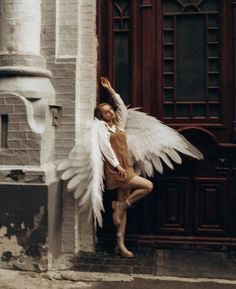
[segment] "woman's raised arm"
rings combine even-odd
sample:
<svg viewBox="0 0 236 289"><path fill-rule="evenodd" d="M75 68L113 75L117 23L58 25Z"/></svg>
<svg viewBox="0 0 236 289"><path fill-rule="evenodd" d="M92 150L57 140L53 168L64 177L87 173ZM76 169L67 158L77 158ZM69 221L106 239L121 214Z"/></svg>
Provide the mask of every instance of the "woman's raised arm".
<svg viewBox="0 0 236 289"><path fill-rule="evenodd" d="M120 95L116 93L114 89L112 87L109 81L106 77L100 77L102 86L108 90L114 101L116 106L117 106L116 114L119 122L119 125L123 128L125 128L126 123L127 119L127 108L120 96Z"/></svg>

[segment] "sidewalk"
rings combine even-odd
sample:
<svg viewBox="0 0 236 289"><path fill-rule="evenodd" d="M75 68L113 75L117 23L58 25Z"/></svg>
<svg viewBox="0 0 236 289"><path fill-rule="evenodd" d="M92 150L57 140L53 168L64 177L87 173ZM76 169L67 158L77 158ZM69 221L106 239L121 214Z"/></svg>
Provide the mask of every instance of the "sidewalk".
<svg viewBox="0 0 236 289"><path fill-rule="evenodd" d="M82 253L78 256L74 255L63 255L57 260L55 268L51 271L39 273L9 270L0 269L0 289L72 289L76 288L106 289L110 288L119 289L206 289L236 289L236 260L234 252L214 252L191 250L158 250L147 248L135 250L135 258L129 259L120 257L109 251L100 251L93 253Z"/></svg>
<svg viewBox="0 0 236 289"><path fill-rule="evenodd" d="M130 275L115 273L95 273L87 272L65 271L57 272L53 271L45 273L38 273L17 271L0 269L0 289L76 289L108 289L112 288L117 289L190 289L236 289L236 280L203 279L191 278L168 277L164 277L149 275L137 274L139 275Z"/></svg>
<svg viewBox="0 0 236 289"><path fill-rule="evenodd" d="M201 278L236 279L236 252L232 251L228 252L191 250L169 249L161 249L147 248L136 248L132 251L136 252L134 258L124 258L114 254L112 250L100 248L97 252L89 253L82 252L78 255L68 256L63 256L57 261L56 268L59 270L68 270L94 272L120 273L129 274L147 274L157 276L171 276L193 278Z"/></svg>

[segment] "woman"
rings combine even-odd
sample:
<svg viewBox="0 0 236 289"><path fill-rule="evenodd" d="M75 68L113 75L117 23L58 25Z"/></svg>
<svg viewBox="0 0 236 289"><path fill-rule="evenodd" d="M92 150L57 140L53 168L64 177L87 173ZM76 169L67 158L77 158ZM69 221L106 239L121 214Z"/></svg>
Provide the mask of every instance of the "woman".
<svg viewBox="0 0 236 289"><path fill-rule="evenodd" d="M126 248L124 241L127 217L126 210L136 202L150 193L153 188L152 182L135 174L133 168L132 157L129 152L127 144L125 130L124 130L127 117L127 109L124 103L118 94L114 90L106 77L101 77L101 83L104 88L106 88L112 97L117 107L116 112L108 103L100 103L96 109L96 114L99 119L105 123L107 130L107 136L99 140L101 149L105 159L104 171L105 173L105 181L108 189L118 189L118 201L111 202L114 210L113 217L114 224L117 226L117 244L116 251L120 253L123 257L132 257L135 255Z"/></svg>

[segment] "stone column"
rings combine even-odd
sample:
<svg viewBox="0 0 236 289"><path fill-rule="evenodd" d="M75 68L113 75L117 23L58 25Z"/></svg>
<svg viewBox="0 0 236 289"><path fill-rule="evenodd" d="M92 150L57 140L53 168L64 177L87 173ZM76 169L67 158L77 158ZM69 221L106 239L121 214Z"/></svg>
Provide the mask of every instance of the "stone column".
<svg viewBox="0 0 236 289"><path fill-rule="evenodd" d="M44 270L49 263L49 256L55 256L60 250L60 194L60 189L55 174L54 158L55 130L56 121L53 122L50 107L55 110L55 93L50 81L50 73L46 68L46 61L40 53L41 15L41 0L0 0L0 7L0 196L1 200L0 209L0 219L3 220L0 225L0 229L7 234L0 233L0 243L7 244L0 249L0 268L5 265L26 270Z"/></svg>
<svg viewBox="0 0 236 289"><path fill-rule="evenodd" d="M9 118L8 149L12 149L15 153L11 152L14 159L5 158L4 165L41 165L52 160L54 141L54 129L51 125L49 104L54 104L55 98L55 93L50 81L50 72L46 69L45 60L40 54L41 13L41 0L0 0L0 98L2 102L6 107L0 111L3 114L10 114L12 118ZM25 126L21 125L20 131L28 132L27 124L30 128L32 133L36 134L33 139L22 135L17 139L15 134L15 139L11 134L16 127L17 123L25 123ZM34 148L33 155L29 161L25 156L27 149L31 149ZM23 114L19 113L20 104L22 104L21 111L26 110L27 120L26 124ZM18 103L18 107L13 106ZM12 140L16 141L13 144Z"/></svg>

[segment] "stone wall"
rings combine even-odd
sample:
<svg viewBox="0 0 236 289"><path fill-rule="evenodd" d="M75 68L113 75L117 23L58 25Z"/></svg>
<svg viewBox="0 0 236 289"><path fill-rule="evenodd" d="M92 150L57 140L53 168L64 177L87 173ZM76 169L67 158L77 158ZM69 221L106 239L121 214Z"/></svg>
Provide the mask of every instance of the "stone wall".
<svg viewBox="0 0 236 289"><path fill-rule="evenodd" d="M54 224L62 223L59 213L60 208L52 205L61 203L59 182L56 176L55 163L55 127L53 121L52 106L55 110L55 92L49 78L51 73L46 69L46 60L41 53L41 0L1 0L0 5L0 123L1 136L0 149L0 196L1 200L0 211L0 252L1 266L12 268L20 267L21 269L38 270L44 270L48 268L50 256L56 256L61 247L61 240L60 225L57 231L58 236L52 248L53 237L51 232L55 232Z"/></svg>
<svg viewBox="0 0 236 289"><path fill-rule="evenodd" d="M53 261L61 252L68 253L74 253L80 250L90 251L94 249L94 232L92 224L88 224L86 214L78 214L78 206L71 192L67 192L66 185L61 182L56 170L55 161L66 158L77 138L81 136L86 119L92 119L96 100L97 47L96 30L96 0L73 0L69 1L59 0L2 0L0 6L0 44L0 120L1 124L0 171L0 191L2 204L6 204L8 191L15 209L10 206L0 207L0 251L4 267L19 265L20 260L31 260L31 264L21 266L28 269L43 270L52 265ZM28 244L28 236L36 236L30 232L36 232L33 222L40 214L43 215L44 225L42 234L43 242L39 241L36 237L32 240L38 251L42 250L42 255L29 255L30 250L21 242L21 234ZM38 207L30 206L36 200L43 200L43 205L38 201ZM22 216L17 224L17 215L20 210ZM11 239L8 249L6 241L9 235ZM7 214L12 215L13 221L6 219ZM37 194L34 193L37 186Z"/></svg>
<svg viewBox="0 0 236 289"><path fill-rule="evenodd" d="M23 100L17 96L12 94L6 94L1 96L0 101L0 116L6 116L6 122L5 133L3 133L4 128L2 126L2 133L1 144L5 143L5 148L2 148L1 159L1 165L32 165L32 166L40 164L40 148L41 138L39 134L32 132L32 131L28 123L27 116L26 108L25 104Z"/></svg>

